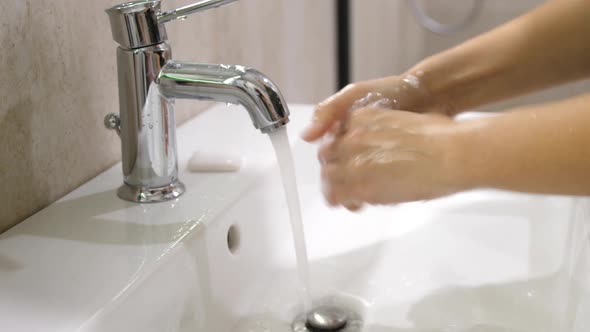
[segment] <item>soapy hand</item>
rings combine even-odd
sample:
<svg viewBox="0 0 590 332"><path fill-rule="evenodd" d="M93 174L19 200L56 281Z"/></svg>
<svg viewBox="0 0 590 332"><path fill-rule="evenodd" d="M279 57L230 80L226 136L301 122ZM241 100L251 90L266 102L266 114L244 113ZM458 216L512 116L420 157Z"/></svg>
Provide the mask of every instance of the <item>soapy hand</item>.
<svg viewBox="0 0 590 332"><path fill-rule="evenodd" d="M457 155L460 150L456 135L455 122L448 117L436 114L421 114L370 106L350 112L344 130L325 136L320 146L318 155L321 165L324 194L330 205L342 205L351 210L356 210L364 204L388 204L436 198L464 189L458 183Z"/></svg>
<svg viewBox="0 0 590 332"><path fill-rule="evenodd" d="M389 101L388 106L379 105L388 108L422 113L429 112L434 112L442 114L451 114L451 107L441 102L432 96L421 81L421 71L414 74L408 74L401 76L395 76L360 82L349 85L334 95L317 105L312 121L302 135L303 139L307 141L315 141L331 130L340 122L345 121L348 112L356 101L370 94L376 94Z"/></svg>

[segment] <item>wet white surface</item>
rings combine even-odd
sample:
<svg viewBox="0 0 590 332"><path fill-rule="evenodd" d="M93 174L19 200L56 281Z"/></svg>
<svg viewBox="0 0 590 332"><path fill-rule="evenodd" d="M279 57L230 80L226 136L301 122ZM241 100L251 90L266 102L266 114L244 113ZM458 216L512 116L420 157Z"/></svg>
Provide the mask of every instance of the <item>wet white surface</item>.
<svg viewBox="0 0 590 332"><path fill-rule="evenodd" d="M253 129L247 113L238 107L227 108L223 104L184 125L178 131L181 178L188 192L176 201L150 205L138 205L119 200L114 192L123 179L119 164L4 234L0 238L0 331L287 331L300 307L288 213L272 148L268 138ZM588 203L586 198L527 195L493 191L473 191L438 200L387 207L370 208L358 214L328 208L321 197L314 146L299 141L298 134L311 115L311 106L292 106L292 123L288 126L295 157L311 271L311 291L316 303L330 299L362 314L367 332L480 331L588 331L590 315L582 315L588 308L588 242L587 237ZM195 150L239 154L243 166L235 173L187 173L187 161ZM229 251L227 237L231 225L240 239Z"/></svg>

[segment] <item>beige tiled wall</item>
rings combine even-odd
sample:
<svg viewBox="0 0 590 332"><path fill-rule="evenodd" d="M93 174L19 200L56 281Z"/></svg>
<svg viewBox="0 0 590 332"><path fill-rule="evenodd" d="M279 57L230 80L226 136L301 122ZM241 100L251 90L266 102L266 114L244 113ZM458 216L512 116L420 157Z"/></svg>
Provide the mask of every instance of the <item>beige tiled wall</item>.
<svg viewBox="0 0 590 332"><path fill-rule="evenodd" d="M116 78L115 48L104 9L119 2L111 0L90 1L60 0L2 0L0 4L0 43L3 47L0 67L0 231L7 229L65 194L116 162L120 156L120 146L117 136L103 128L102 119L105 114L118 109ZM257 68L269 75L283 90L288 102L316 102L334 90L333 4L329 1L307 0L242 0L226 7L197 15L185 21L169 23L168 31L175 58L189 61L237 63ZM207 103L183 102L177 106L177 120L183 121L207 107ZM163 0L163 7L168 8L186 4L190 1Z"/></svg>
<svg viewBox="0 0 590 332"><path fill-rule="evenodd" d="M352 0L353 23L353 76L355 80L359 80L386 75L393 75L404 71L423 58L449 48L511 19L543 2L543 0L498 1L490 0L483 0L483 4L481 11L472 24L456 33L445 35L433 33L423 28L412 14L406 1L376 0ZM474 2L482 0L444 1L413 0L429 15L440 22L447 23L459 22L466 16Z"/></svg>
<svg viewBox="0 0 590 332"><path fill-rule="evenodd" d="M378 0L352 0L352 46L352 76L354 81L402 73L424 58L458 44L522 14L545 2L544 0L533 0L503 1L484 0L481 12L472 24L454 34L442 35L430 32L422 27L410 11L406 1ZM442 1L416 0L430 16L444 23L460 22L469 11L474 2L483 0ZM578 82L498 104L484 107L483 110L501 110L523 104L541 102L571 95L590 90L590 82ZM489 56L493 56L492 49Z"/></svg>

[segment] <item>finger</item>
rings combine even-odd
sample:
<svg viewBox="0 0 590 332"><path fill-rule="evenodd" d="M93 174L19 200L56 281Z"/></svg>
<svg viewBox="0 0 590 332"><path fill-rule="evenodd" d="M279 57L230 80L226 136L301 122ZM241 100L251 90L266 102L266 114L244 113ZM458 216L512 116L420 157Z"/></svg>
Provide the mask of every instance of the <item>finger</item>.
<svg viewBox="0 0 590 332"><path fill-rule="evenodd" d="M328 183L324 185L324 191L323 191L325 198L329 205L334 206L341 205L350 210L355 211L359 210L362 205L361 201L358 198L351 184L347 183L343 183Z"/></svg>
<svg viewBox="0 0 590 332"><path fill-rule="evenodd" d="M345 132L337 136L331 136L327 139L323 139L322 142L317 151L317 157L321 165L325 166L329 164L344 166L343 169L350 173L350 165L349 160L365 150L367 145L367 140L363 139L365 132L363 127Z"/></svg>
<svg viewBox="0 0 590 332"><path fill-rule="evenodd" d="M326 187L324 187L323 194L327 205L334 207L338 206L339 203L338 202L334 193L331 189L326 189Z"/></svg>
<svg viewBox="0 0 590 332"><path fill-rule="evenodd" d="M345 208L352 212L356 212L362 209L362 203L356 202L350 202L343 204Z"/></svg>
<svg viewBox="0 0 590 332"><path fill-rule="evenodd" d="M335 122L332 126L328 131L328 133L323 135L331 134L334 138L335 136L339 136L345 133L347 129L348 118L348 114L347 114Z"/></svg>
<svg viewBox="0 0 590 332"><path fill-rule="evenodd" d="M323 193L327 203L331 206L335 207L336 206L342 205L346 207L347 201L348 201L347 196L347 190L345 186L339 185L329 185L324 187Z"/></svg>
<svg viewBox="0 0 590 332"><path fill-rule="evenodd" d="M382 108L377 108L370 106L358 110L357 112L352 112L348 121L348 127L350 132L364 128L366 131L371 132L387 129L398 129L406 125L410 125L418 121L422 121L425 115L405 111L393 110L389 110Z"/></svg>
<svg viewBox="0 0 590 332"><path fill-rule="evenodd" d="M349 85L324 101L317 105L311 124L306 128L302 134L302 138L309 142L314 141L323 136L327 131L331 129L335 122L347 116L348 111L354 102L365 95L367 93L367 89L363 83L358 83Z"/></svg>
<svg viewBox="0 0 590 332"><path fill-rule="evenodd" d="M380 127L387 123L387 119L380 118L384 114L380 110L370 107L365 107L352 112L347 120L346 129L346 135L354 136L358 136L369 131L374 130L374 127Z"/></svg>
<svg viewBox="0 0 590 332"><path fill-rule="evenodd" d="M328 180L323 180L322 183L322 193L327 204L334 207L340 204L338 198L336 190L335 192L335 187L330 184Z"/></svg>
<svg viewBox="0 0 590 332"><path fill-rule="evenodd" d="M341 186L346 182L346 178L344 169L345 168L338 164L326 164L321 167L320 174L322 181L323 185L328 188L330 187Z"/></svg>
<svg viewBox="0 0 590 332"><path fill-rule="evenodd" d="M321 170L322 188L322 192L327 202L331 206L335 206L340 205L342 201L343 195L342 193L346 191L346 177L343 169L340 165L336 164L328 164L322 166Z"/></svg>
<svg viewBox="0 0 590 332"><path fill-rule="evenodd" d="M318 149L317 157L321 164L325 165L329 163L333 163L337 161L338 159L337 146L334 140L330 142L327 142L322 144Z"/></svg>

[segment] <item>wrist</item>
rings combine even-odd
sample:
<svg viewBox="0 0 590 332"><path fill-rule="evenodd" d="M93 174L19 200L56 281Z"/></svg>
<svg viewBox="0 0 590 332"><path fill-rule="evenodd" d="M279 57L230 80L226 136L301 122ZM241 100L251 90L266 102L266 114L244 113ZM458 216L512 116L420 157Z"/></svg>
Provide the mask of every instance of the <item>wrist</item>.
<svg viewBox="0 0 590 332"><path fill-rule="evenodd" d="M400 76L401 80L405 82L412 82L414 87L419 90L420 97L424 104L421 111L425 113L437 113L452 116L457 113L456 108L451 102L451 98L445 95L445 90L441 85L440 81L434 72L426 70L426 66L421 62Z"/></svg>
<svg viewBox="0 0 590 332"><path fill-rule="evenodd" d="M449 146L446 158L446 166L452 189L454 192L465 191L485 187L487 187L490 181L486 180L490 177L489 171L493 169L494 154L485 143L481 141L482 137L481 133L486 125L484 121L458 121L454 120L447 135L447 139Z"/></svg>

